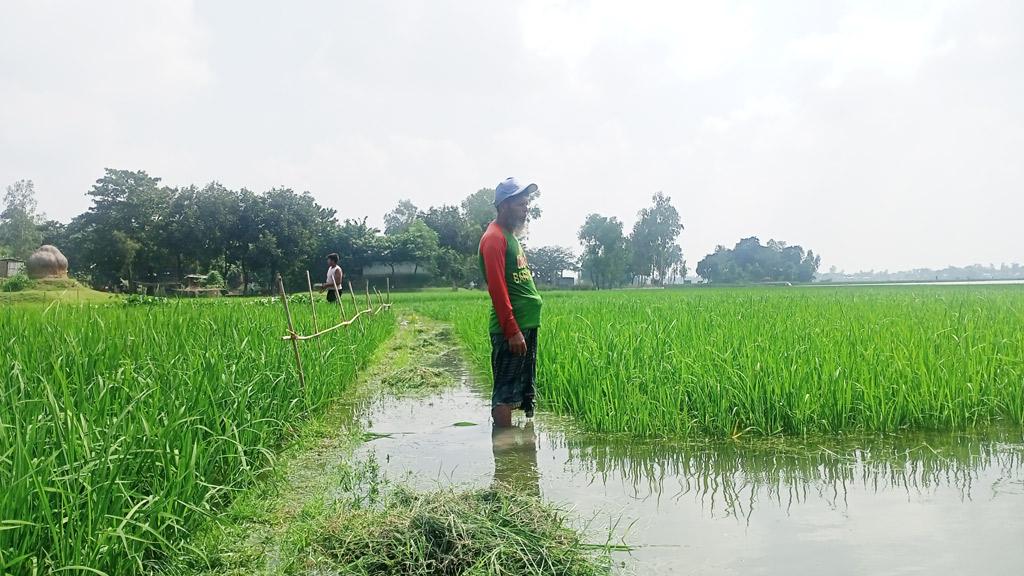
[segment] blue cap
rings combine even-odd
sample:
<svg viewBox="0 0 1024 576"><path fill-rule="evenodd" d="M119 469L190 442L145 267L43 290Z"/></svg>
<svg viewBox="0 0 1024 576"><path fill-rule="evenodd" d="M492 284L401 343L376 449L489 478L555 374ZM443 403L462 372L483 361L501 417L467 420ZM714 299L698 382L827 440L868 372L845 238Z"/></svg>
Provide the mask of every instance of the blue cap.
<svg viewBox="0 0 1024 576"><path fill-rule="evenodd" d="M495 192L494 205L497 206L509 198L523 193L530 194L536 192L538 188L536 184L531 183L523 188L514 177L510 177L497 185Z"/></svg>

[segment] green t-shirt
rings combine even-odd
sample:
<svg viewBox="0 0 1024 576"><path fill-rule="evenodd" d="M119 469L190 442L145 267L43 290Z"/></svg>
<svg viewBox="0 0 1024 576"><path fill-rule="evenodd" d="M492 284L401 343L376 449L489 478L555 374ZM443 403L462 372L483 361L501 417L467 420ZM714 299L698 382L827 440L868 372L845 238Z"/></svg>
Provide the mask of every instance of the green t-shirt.
<svg viewBox="0 0 1024 576"><path fill-rule="evenodd" d="M492 299L489 328L491 333L503 333L507 336L513 335L515 325L520 329L540 327L542 299L534 283L531 271L528 267L525 254L514 234L507 232L493 222L488 227L481 239L479 251L479 260L482 273L487 280ZM505 303L506 299L511 305L510 310ZM500 286L503 277L504 287Z"/></svg>

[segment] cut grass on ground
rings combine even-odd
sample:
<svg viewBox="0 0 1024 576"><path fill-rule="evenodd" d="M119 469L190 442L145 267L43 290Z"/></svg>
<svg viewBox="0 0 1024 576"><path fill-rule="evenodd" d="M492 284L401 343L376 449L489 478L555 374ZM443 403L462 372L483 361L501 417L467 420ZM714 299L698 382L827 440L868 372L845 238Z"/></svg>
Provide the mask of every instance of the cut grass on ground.
<svg viewBox="0 0 1024 576"><path fill-rule="evenodd" d="M484 489L462 492L447 490L428 493L417 493L401 487L390 487L381 491L381 496L370 502L349 499L321 521L311 539L308 567L312 572L368 575L524 575L529 574L586 575L607 574L603 564L595 561L594 553L567 524L562 513L542 503L535 497L500 488Z"/></svg>

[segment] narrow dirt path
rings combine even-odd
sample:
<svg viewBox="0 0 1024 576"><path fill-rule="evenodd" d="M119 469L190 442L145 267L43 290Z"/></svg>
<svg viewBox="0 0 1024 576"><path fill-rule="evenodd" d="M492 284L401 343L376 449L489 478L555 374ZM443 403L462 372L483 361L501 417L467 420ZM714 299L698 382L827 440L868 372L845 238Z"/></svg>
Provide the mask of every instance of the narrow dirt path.
<svg viewBox="0 0 1024 576"><path fill-rule="evenodd" d="M377 464L371 459L354 457L360 446L376 436L366 432L365 421L359 417L377 397L398 395L419 397L455 383L455 376L439 367L452 349L451 339L441 326L410 316L400 319L394 336L384 343L350 392L333 405L327 412L304 428L302 436L279 457L273 476L239 498L219 520L196 538L196 555L170 568L168 574L217 574L221 575L284 574L295 571L314 519L342 492L356 490L362 484L376 482Z"/></svg>
<svg viewBox="0 0 1024 576"><path fill-rule="evenodd" d="M431 462L447 462L460 452L489 469L491 462L491 440L487 406L478 393L469 390L465 366L446 326L411 315L400 318L395 335L383 345L352 391L303 431L303 437L281 455L270 479L241 496L219 519L193 540L196 553L165 570L165 574L220 575L449 573L454 574L577 574L584 576L605 573L594 552L565 522L565 516L538 501L535 462L532 482L525 491L504 489L517 478L509 475L496 490L475 490L462 482L457 493L450 482L410 469L411 474L401 474L388 453L377 449L400 444L402 454L429 466ZM472 430L480 445L470 448L448 436L448 432ZM509 454L526 445L515 437L508 437ZM416 437L429 443L429 450L415 451ZM536 455L535 438L530 438L528 454Z"/></svg>

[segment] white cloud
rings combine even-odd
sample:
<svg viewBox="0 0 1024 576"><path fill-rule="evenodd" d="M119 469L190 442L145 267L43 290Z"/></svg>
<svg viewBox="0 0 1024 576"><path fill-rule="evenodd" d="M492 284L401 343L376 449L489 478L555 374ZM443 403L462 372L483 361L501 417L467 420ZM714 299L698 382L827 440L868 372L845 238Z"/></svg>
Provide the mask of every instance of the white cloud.
<svg viewBox="0 0 1024 576"><path fill-rule="evenodd" d="M724 133L750 122L764 120L774 120L788 117L793 114L793 105L789 99L778 93L771 93L747 100L743 105L722 116L714 115L705 118L703 125L704 129L713 133Z"/></svg>
<svg viewBox="0 0 1024 576"><path fill-rule="evenodd" d="M617 50L639 50L663 59L668 68L681 77L693 79L724 73L746 54L753 44L754 12L747 6L721 2L670 2L642 0L627 3L610 0L600 0L589 3L532 0L523 4L522 13L524 47L543 57L562 60L569 68L575 68L605 45Z"/></svg>
<svg viewBox="0 0 1024 576"><path fill-rule="evenodd" d="M787 51L796 59L820 62L826 64L826 72L820 83L823 87L834 90L840 87L850 75L867 72L875 72L900 81L909 81L929 58L947 53L955 47L952 41L938 37L939 25L942 20L946 3L937 2L927 4L924 13L909 10L901 13L898 6L888 2L888 9L879 10L880 6L867 3L854 3L839 21L835 31L813 34L793 41Z"/></svg>

